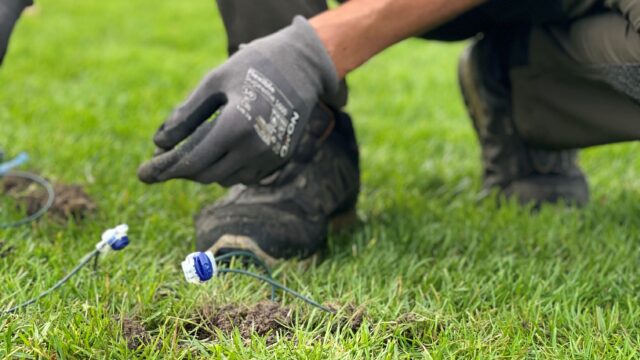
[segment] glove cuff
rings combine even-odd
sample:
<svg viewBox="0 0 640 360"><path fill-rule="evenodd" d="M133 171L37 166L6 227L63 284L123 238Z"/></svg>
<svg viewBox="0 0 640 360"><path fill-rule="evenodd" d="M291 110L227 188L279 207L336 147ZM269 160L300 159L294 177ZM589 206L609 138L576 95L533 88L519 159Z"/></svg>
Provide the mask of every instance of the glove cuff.
<svg viewBox="0 0 640 360"><path fill-rule="evenodd" d="M296 89L307 89L306 93L319 94L321 100L335 108L341 108L346 101L334 63L315 30L303 16L296 16L291 25L269 36L254 41L250 44L267 58L280 60L273 63L287 78ZM317 97L313 99L304 99L308 109L313 108L319 99Z"/></svg>
<svg viewBox="0 0 640 360"><path fill-rule="evenodd" d="M311 25L306 18L296 15L291 26L299 31L300 39L308 47L310 60L313 62L322 77L323 92L321 93L324 101L335 107L339 107L333 99L340 97L341 87L341 82L334 63L329 53L316 31Z"/></svg>

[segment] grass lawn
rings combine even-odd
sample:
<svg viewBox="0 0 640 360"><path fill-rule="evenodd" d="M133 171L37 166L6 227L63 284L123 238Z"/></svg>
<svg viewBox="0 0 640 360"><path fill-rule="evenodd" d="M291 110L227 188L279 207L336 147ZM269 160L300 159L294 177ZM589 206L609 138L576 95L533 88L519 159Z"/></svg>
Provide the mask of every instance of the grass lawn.
<svg viewBox="0 0 640 360"><path fill-rule="evenodd" d="M26 300L54 283L94 246L103 230L123 221L130 225L131 247L104 258L97 275L86 269L59 291L17 314L0 317L0 358L197 358L436 358L636 358L640 343L640 265L638 218L640 211L640 147L633 143L586 150L581 160L592 184L592 205L581 211L548 206L535 216L513 204L499 208L491 201L477 203L480 167L478 146L458 94L455 76L456 60L463 44L447 45L411 40L389 50L352 75L350 111L354 116L361 146L364 182L359 210L365 224L350 234L331 237L326 260L305 271L292 262L276 269L275 276L290 287L341 308L339 316L328 316L286 295L280 303L293 309L291 322L280 333L261 336L212 329L205 337L206 314L227 304L253 305L268 298L268 287L249 279L228 276L200 288L185 283L178 263L194 248L193 214L225 192L219 187L176 182L150 187L137 182L136 167L154 151L150 138L169 110L184 98L206 71L225 60L226 40L213 0L169 1L165 0L107 1L39 0L37 7L21 20L0 76L0 147L10 154L28 150L32 157L29 167L58 182L82 184L99 208L87 221L62 225L50 220L12 230L0 230L0 241L13 249L0 258L0 308ZM360 327L352 321L363 313ZM131 331L141 336L132 344Z"/></svg>

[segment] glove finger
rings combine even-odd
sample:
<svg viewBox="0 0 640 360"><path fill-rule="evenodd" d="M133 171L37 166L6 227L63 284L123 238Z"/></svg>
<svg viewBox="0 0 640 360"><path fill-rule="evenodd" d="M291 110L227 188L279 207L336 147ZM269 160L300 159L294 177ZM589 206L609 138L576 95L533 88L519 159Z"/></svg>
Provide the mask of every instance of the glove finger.
<svg viewBox="0 0 640 360"><path fill-rule="evenodd" d="M219 184L224 187L227 188L231 187L238 184L244 184L238 175L243 172L243 169L239 169L225 178L219 181Z"/></svg>
<svg viewBox="0 0 640 360"><path fill-rule="evenodd" d="M192 174L201 172L209 163L218 159L224 152L212 142L211 130L215 123L205 123L195 131L191 137L178 147L158 155L141 165L138 171L138 176L142 182L151 184L168 180L174 178L187 178Z"/></svg>
<svg viewBox="0 0 640 360"><path fill-rule="evenodd" d="M204 184L218 183L226 188L237 184L254 185L267 176L273 173L274 169L263 169L259 166L265 163L264 159L264 155L252 158L247 158L241 151L237 151L229 153L197 176L194 180Z"/></svg>
<svg viewBox="0 0 640 360"><path fill-rule="evenodd" d="M152 184L162 182L160 175L177 162L179 158L177 153L178 149L169 153L166 153L159 155L144 163L138 168L137 175L141 181L147 184Z"/></svg>
<svg viewBox="0 0 640 360"><path fill-rule="evenodd" d="M232 154L227 154L213 165L193 178L194 181L204 184L218 183L222 184L222 183L234 185L236 184L229 178L235 173L242 168L242 160ZM228 187L229 185L223 185Z"/></svg>
<svg viewBox="0 0 640 360"><path fill-rule="evenodd" d="M270 175L274 173L277 170L269 169L258 169L252 168L244 167L239 169L225 178L218 182L223 186L228 187L238 184L242 184L250 186L259 184L261 180Z"/></svg>
<svg viewBox="0 0 640 360"><path fill-rule="evenodd" d="M159 156L167 152L167 150L160 148L157 147L154 151L153 157L154 155L154 157Z"/></svg>
<svg viewBox="0 0 640 360"><path fill-rule="evenodd" d="M211 94L211 78L208 78L194 91L184 103L177 108L161 126L156 133L154 137L154 143L160 148L168 150L174 147L190 135L204 122L217 112L227 101L226 96L220 92Z"/></svg>

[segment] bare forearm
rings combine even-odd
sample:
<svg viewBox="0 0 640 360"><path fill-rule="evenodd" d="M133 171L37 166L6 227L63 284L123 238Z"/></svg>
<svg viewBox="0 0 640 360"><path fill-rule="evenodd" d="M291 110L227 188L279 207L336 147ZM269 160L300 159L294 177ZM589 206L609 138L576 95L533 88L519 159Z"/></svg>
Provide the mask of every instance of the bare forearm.
<svg viewBox="0 0 640 360"><path fill-rule="evenodd" d="M396 43L409 37L421 34L438 26L466 11L486 1L487 0L352 0L338 8L325 12L315 17L310 20L328 51L341 78L348 73L361 65L376 54Z"/></svg>

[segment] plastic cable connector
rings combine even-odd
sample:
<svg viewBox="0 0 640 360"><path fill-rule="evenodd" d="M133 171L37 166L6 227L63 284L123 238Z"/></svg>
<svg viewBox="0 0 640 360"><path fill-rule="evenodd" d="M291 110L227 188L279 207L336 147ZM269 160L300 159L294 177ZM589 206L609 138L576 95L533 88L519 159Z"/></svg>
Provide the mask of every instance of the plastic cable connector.
<svg viewBox="0 0 640 360"><path fill-rule="evenodd" d="M194 284L202 284L211 279L217 270L215 258L212 253L207 251L208 252L196 252L188 255L181 264L187 282Z"/></svg>
<svg viewBox="0 0 640 360"><path fill-rule="evenodd" d="M111 250L117 251L122 249L129 245L128 230L128 225L122 224L110 229L106 230L102 235L101 241L96 245L96 249L98 249L101 253L105 253Z"/></svg>

